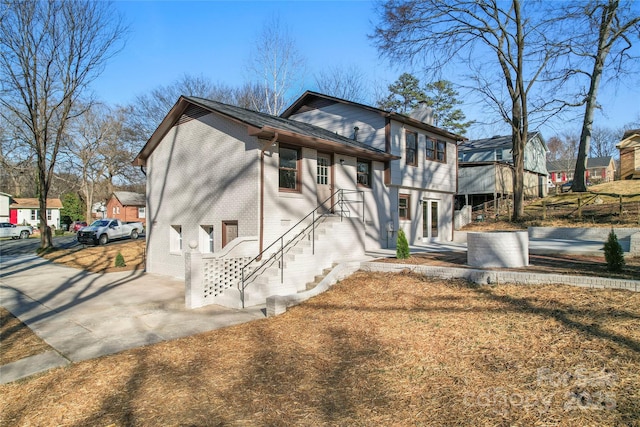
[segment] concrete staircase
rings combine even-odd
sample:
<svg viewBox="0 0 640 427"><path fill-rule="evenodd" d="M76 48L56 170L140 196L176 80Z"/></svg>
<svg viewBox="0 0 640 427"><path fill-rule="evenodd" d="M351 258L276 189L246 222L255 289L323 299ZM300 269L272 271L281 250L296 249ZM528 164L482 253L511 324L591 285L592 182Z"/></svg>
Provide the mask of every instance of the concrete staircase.
<svg viewBox="0 0 640 427"><path fill-rule="evenodd" d="M364 254L364 226L361 220L329 215L316 223L315 234L310 229L301 235L285 249L281 257L279 253L273 258L263 257L262 264L257 263L254 268L260 270L247 281L245 291L245 307L265 303L267 297L274 295L284 295L293 294L307 290L308 284L314 282L318 276L328 273L327 269L337 261L347 261L361 258Z"/></svg>

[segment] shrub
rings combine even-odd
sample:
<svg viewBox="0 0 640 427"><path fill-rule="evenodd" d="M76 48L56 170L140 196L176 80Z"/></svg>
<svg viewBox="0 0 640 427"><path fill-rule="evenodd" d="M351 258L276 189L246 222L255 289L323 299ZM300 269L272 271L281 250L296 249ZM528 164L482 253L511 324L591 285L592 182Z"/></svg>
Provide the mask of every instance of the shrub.
<svg viewBox="0 0 640 427"><path fill-rule="evenodd" d="M409 245L404 231L401 228L398 232L397 244L396 253L396 259L406 259L410 257Z"/></svg>
<svg viewBox="0 0 640 427"><path fill-rule="evenodd" d="M120 253L122 252L118 252L115 259L115 266L118 267L126 267L126 264L123 255Z"/></svg>
<svg viewBox="0 0 640 427"><path fill-rule="evenodd" d="M607 263L607 267L609 271L614 272L620 272L625 264L622 247L621 246L614 231L612 229L608 236L608 240L604 245L605 258Z"/></svg>
<svg viewBox="0 0 640 427"><path fill-rule="evenodd" d="M64 230L62 229L55 229L54 232L55 235L58 236L64 235Z"/></svg>

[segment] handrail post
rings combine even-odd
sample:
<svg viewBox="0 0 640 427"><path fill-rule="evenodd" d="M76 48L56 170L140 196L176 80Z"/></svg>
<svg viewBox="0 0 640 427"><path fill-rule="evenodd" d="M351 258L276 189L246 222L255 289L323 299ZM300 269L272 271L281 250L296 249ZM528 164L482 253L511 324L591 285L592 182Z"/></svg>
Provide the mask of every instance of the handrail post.
<svg viewBox="0 0 640 427"><path fill-rule="evenodd" d="M284 252L283 254L284 243L283 245L284 236L283 236L279 239L281 240L280 261L281 279L281 283L283 283L284 273L284 256L283 258Z"/></svg>
<svg viewBox="0 0 640 427"><path fill-rule="evenodd" d="M312 254L315 255L315 213L316 211L314 209L312 216Z"/></svg>
<svg viewBox="0 0 640 427"><path fill-rule="evenodd" d="M361 191L360 194L361 194L362 204L362 221L364 224L365 220L365 205L364 192Z"/></svg>
<svg viewBox="0 0 640 427"><path fill-rule="evenodd" d="M244 310L245 306L245 295L244 276L244 270L245 272L244 266L241 271L241 284L240 282L241 288L241 301L242 307Z"/></svg>

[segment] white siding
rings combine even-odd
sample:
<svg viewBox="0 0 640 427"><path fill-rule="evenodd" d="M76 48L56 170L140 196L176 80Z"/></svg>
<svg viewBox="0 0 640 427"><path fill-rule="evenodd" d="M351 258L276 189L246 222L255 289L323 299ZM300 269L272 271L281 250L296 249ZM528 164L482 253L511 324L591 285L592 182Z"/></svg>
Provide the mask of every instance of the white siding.
<svg viewBox="0 0 640 427"><path fill-rule="evenodd" d="M9 214L10 196L6 194L2 193L0 193L0 222L9 222Z"/></svg>
<svg viewBox="0 0 640 427"><path fill-rule="evenodd" d="M32 209L27 208L23 209L17 209L17 216L16 221L19 226L25 224L33 226L34 228L38 228L39 223L40 225L39 209L36 208ZM55 208L53 209L47 209L51 211L51 219L47 220L47 224L56 228L60 228L60 209ZM32 220L32 210L36 212L36 218Z"/></svg>
<svg viewBox="0 0 640 427"><path fill-rule="evenodd" d="M455 143L448 141L446 145L446 163L439 162L426 159L426 138L429 137L438 140L445 140L435 135L427 134L421 130L403 125L397 122L392 122L391 129L391 153L400 156L400 160L391 161L391 185L428 190L453 194L456 190L456 167L457 161ZM406 165L405 140L405 130L418 133L417 166Z"/></svg>
<svg viewBox="0 0 640 427"><path fill-rule="evenodd" d="M380 150L385 150L385 127L386 121L384 117L377 113L353 106L338 103L326 107L292 115L290 119L313 124L319 127L335 132L342 136L349 138L353 138L354 134L354 127L359 127L357 140Z"/></svg>
<svg viewBox="0 0 640 427"><path fill-rule="evenodd" d="M528 142L525 148L525 162L524 169L530 171L545 175L549 175L546 166L546 153L543 144L537 136L535 138Z"/></svg>

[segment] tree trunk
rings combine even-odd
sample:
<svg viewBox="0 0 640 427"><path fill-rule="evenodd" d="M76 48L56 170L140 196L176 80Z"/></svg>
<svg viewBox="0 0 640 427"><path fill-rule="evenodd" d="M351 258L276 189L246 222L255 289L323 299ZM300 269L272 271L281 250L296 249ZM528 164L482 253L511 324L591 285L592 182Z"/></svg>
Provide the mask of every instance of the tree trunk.
<svg viewBox="0 0 640 427"><path fill-rule="evenodd" d="M578 153L575 167L573 183L571 189L575 192L587 192L586 181L587 160L589 154L594 113L597 106L597 94L603 71L605 62L611 47L609 43L609 39L611 32L611 25L616 13L618 5L618 1L611 1L607 7L603 7L601 21L599 31L599 36L597 53L594 59L594 63L592 72L590 76L590 83L589 90L587 95L585 113L582 126Z"/></svg>
<svg viewBox="0 0 640 427"><path fill-rule="evenodd" d="M46 196L41 192L39 196L39 219L40 223L39 226L41 242L40 248L45 249L53 247L53 243L51 229L48 224L47 217L47 213Z"/></svg>
<svg viewBox="0 0 640 427"><path fill-rule="evenodd" d="M513 139L513 154L514 168L513 187L514 207L512 217L512 222L520 221L524 215L524 148L525 146L523 136L526 137L521 131L514 130L512 137Z"/></svg>

